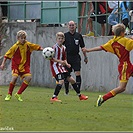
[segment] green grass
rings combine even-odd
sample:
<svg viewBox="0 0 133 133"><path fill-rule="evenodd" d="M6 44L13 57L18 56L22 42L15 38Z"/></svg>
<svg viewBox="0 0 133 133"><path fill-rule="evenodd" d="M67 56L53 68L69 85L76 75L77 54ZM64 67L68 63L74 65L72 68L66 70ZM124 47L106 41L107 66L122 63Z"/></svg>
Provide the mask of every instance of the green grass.
<svg viewBox="0 0 133 133"><path fill-rule="evenodd" d="M104 103L101 107L94 107L96 101L99 93L94 93L86 91L81 91L90 98L86 101L80 101L76 95L75 91L71 90L69 96L64 96L64 89L62 89L59 95L59 99L61 99L63 103L50 103L50 99L53 94L54 89L38 87L28 87L22 96L24 101L20 103L13 95L11 101L4 101L5 96L8 90L8 86L1 86L0 89L2 95L0 98L0 131L5 127L11 128L15 131L131 131L133 130L132 121L133 121L132 112L133 107L132 104L132 95L124 94L120 94ZM18 89L18 87L15 87L14 94Z"/></svg>

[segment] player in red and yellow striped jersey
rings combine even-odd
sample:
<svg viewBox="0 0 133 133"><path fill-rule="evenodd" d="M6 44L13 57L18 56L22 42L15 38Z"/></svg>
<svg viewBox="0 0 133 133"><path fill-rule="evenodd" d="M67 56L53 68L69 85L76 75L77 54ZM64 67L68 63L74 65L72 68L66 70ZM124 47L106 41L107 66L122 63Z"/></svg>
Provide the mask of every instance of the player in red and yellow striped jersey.
<svg viewBox="0 0 133 133"><path fill-rule="evenodd" d="M122 24L117 24L112 27L112 30L114 34L114 38L108 41L107 43L100 46L88 49L85 48L81 49L85 52L99 51L103 50L107 52L110 52L116 55L119 59L118 72L119 70L119 78L120 82L118 87L115 88L106 94L102 96L103 95L99 95L96 105L97 106L101 106L102 103L118 94L124 91L125 91L129 78L129 77L133 75L133 66L130 60L130 51L133 50L133 42L132 38L128 38L124 37L125 35L125 26Z"/></svg>
<svg viewBox="0 0 133 133"><path fill-rule="evenodd" d="M30 65L30 58L32 51L42 51L43 49L40 45L31 43L26 40L27 33L25 31L21 30L17 32L17 37L18 41L8 50L4 56L4 57L3 61L0 67L3 70L7 59L9 59L13 62L11 63L12 73L12 79L9 86L8 94L5 99L7 101L9 101L11 99L13 90L18 77L19 75L23 80L23 82L20 88L16 94L15 93L15 97L20 101L23 101L21 97L22 92L26 89L28 85L31 80Z"/></svg>

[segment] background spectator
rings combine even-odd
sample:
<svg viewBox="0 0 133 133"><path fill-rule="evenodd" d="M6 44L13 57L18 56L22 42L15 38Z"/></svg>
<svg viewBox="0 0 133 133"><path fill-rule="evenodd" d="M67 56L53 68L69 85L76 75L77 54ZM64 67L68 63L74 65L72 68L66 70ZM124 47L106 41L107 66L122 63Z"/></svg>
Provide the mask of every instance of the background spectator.
<svg viewBox="0 0 133 133"><path fill-rule="evenodd" d="M130 20L129 15L129 1L121 1L120 3L120 7L119 5L121 12L122 12L121 17L122 22L125 26L126 27L125 34L129 35L130 34L129 25L129 18Z"/></svg>
<svg viewBox="0 0 133 133"><path fill-rule="evenodd" d="M130 9L129 13L130 19L130 23L131 35L133 35L133 2L130 2L129 8L130 6L129 10Z"/></svg>
<svg viewBox="0 0 133 133"><path fill-rule="evenodd" d="M112 11L110 15L108 17L108 22L110 25L110 30L108 35L112 35L113 34L112 31L112 26L117 24L118 22L118 14L116 14L116 12L118 9L118 1L108 1L108 5L109 7Z"/></svg>
<svg viewBox="0 0 133 133"><path fill-rule="evenodd" d="M8 13L7 9L7 5L5 5L9 3L7 2L0 2L0 4L3 4L1 6L2 10L3 20L6 16L7 18L7 11Z"/></svg>
<svg viewBox="0 0 133 133"><path fill-rule="evenodd" d="M101 24L101 35L104 36L105 34L105 30L106 16L101 14L105 14L106 12L106 2L89 2L89 6L88 17L88 21L86 30L86 34L87 32L88 34L85 35L90 36L94 36L93 27L93 21L97 20L98 23ZM88 26L89 27L89 34L88 32ZM102 15L100 16L95 16L97 15Z"/></svg>

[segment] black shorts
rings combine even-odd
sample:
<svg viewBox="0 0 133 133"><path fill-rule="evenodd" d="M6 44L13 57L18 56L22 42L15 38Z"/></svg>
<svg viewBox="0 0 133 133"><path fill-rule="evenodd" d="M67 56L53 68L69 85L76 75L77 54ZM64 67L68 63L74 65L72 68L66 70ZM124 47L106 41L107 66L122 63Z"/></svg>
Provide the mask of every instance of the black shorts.
<svg viewBox="0 0 133 133"><path fill-rule="evenodd" d="M97 16L97 21L98 23L102 24L106 23L106 16ZM92 17L94 16L90 17L94 22L96 18L96 17Z"/></svg>
<svg viewBox="0 0 133 133"><path fill-rule="evenodd" d="M122 22L127 28L128 26L129 20L127 19L129 18L126 18L122 20Z"/></svg>
<svg viewBox="0 0 133 133"><path fill-rule="evenodd" d="M80 71L81 67L81 57L79 56L74 56L76 57L71 57L67 58L67 62L71 65L71 68L67 68L68 72L72 72L73 70L76 71Z"/></svg>
<svg viewBox="0 0 133 133"><path fill-rule="evenodd" d="M63 80L68 79L66 78L71 76L69 72L64 72L66 73L60 73L55 76L56 81L60 82L59 81L59 80Z"/></svg>

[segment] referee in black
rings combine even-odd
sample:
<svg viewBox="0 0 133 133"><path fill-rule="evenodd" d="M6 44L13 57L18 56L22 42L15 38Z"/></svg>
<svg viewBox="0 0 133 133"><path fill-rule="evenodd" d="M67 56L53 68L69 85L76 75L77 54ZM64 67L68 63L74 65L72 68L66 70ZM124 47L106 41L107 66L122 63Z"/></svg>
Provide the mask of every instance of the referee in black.
<svg viewBox="0 0 133 133"><path fill-rule="evenodd" d="M65 37L65 41L64 44L66 48L67 60L68 62L71 66L71 68L67 68L70 73L73 71L74 71L76 78L76 80L79 90L81 86L81 75L80 71L81 67L81 57L79 53L80 51L80 47L81 49L85 47L84 41L82 35L80 33L76 32L76 23L73 21L69 21L68 24L68 29L69 31L65 33L64 32ZM69 82L67 81L65 81L65 92L67 96L69 92ZM83 53L84 57L84 61L87 65L88 59L86 55L86 53Z"/></svg>

